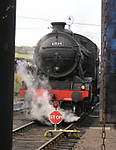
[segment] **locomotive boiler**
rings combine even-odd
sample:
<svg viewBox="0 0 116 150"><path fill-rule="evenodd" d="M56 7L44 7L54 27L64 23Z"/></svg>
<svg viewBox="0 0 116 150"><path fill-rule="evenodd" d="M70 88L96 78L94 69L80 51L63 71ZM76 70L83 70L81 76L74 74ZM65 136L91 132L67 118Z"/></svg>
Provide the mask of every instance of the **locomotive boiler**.
<svg viewBox="0 0 116 150"><path fill-rule="evenodd" d="M97 59L98 58L97 53L97 46L90 40L84 36L74 33L71 31L65 28L66 23L64 22L53 22L52 25L53 31L50 33L46 35L41 39L40 40L35 48L34 55L34 57L35 63L37 67L36 76L45 76L48 80L51 88L50 90L51 100L54 102L58 102L61 108L66 109L72 109L75 113L79 114L79 113L87 110L89 106L93 103L94 97L98 94L96 93L97 89L97 72L98 68ZM43 90L38 87L38 91Z"/></svg>

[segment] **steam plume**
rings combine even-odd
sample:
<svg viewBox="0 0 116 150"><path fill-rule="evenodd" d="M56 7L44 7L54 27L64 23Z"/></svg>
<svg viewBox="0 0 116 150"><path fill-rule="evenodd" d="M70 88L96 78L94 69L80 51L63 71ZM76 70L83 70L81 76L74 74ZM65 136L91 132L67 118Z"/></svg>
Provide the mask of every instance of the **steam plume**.
<svg viewBox="0 0 116 150"><path fill-rule="evenodd" d="M53 111L55 110L53 106L49 103L50 97L49 90L50 92L50 86L48 81L47 78L43 77L42 79L38 77L37 76L36 81L33 82L33 76L28 75L26 68L22 65L19 65L17 68L17 72L20 73L23 79L26 84L27 88L27 93L26 91L24 102L24 106L22 106L26 108L26 116L31 118L32 119L37 120L41 122L49 125L50 123L49 118L49 114ZM66 122L71 122L75 121L79 119L80 118L76 116L71 112L67 110L66 111L61 109L59 109L63 116L63 120ZM35 89L44 89L42 95L37 96L37 92L36 94ZM30 89L32 90L34 90L30 92Z"/></svg>

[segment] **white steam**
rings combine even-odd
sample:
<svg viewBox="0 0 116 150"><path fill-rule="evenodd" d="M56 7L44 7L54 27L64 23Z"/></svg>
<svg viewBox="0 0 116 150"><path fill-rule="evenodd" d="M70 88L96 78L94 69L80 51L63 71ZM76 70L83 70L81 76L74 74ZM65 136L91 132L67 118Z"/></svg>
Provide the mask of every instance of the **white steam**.
<svg viewBox="0 0 116 150"><path fill-rule="evenodd" d="M39 77L37 77L36 81L33 82L33 76L29 75L26 68L22 65L18 65L17 69L17 73L20 73L23 79L26 84L27 88L27 93L26 91L24 102L24 106L22 107L26 108L26 116L31 118L32 119L37 120L43 123L47 124L51 124L49 120L49 114L56 109L49 103L50 99L50 93L49 95L50 86L48 80L44 77L42 77L42 79ZM80 118L76 116L72 113L73 112L67 110L63 110L59 108L59 109L57 110L61 112L63 116L63 120L66 122L71 122L76 121ZM41 89L45 89L42 91L44 91L42 95L37 96L37 93L33 91L33 92L29 90L39 89L37 88Z"/></svg>

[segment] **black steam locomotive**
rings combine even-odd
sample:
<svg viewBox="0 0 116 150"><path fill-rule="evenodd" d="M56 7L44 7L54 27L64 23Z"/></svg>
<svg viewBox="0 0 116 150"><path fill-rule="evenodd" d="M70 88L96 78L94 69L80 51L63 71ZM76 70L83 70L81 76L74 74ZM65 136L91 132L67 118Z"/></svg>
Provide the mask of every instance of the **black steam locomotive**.
<svg viewBox="0 0 116 150"><path fill-rule="evenodd" d="M34 56L35 63L37 66L37 76L44 75L49 81L49 83L51 87L50 92L51 96L51 100L58 101L61 108L66 109L72 109L74 112L79 113L86 110L93 102L94 98L97 94L97 80L98 70L97 57L98 59L97 52L97 47L92 41L85 37L81 35L74 33L69 30L65 29L65 27L66 23L62 22L55 22L51 23L53 27L53 31L50 33L44 36L38 43L35 49ZM37 91L40 92L41 89Z"/></svg>

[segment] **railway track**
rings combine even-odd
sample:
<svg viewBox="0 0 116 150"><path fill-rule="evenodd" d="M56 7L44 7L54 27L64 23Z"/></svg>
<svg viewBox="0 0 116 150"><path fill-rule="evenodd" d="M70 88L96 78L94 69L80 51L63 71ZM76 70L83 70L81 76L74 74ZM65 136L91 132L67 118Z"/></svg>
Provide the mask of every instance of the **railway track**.
<svg viewBox="0 0 116 150"><path fill-rule="evenodd" d="M69 140L73 140L71 139L73 138L69 138L67 133L64 134L63 132L58 133L54 133L54 137L52 138L51 139L51 135L49 135L45 137L44 135L46 131L54 129L53 128L51 125L50 127L46 126L42 127L44 126L38 126L35 122L31 122L29 123L24 125L20 127L13 130L13 150L21 150L19 149L24 150L22 149L27 150L39 150L53 148L55 146L57 149L60 146L61 149L61 143L65 143L69 144L70 143ZM63 130L68 130L72 128L74 124L71 124L66 128ZM77 141L77 137L75 135L76 139L75 137L75 142ZM60 144L60 145L57 144L59 140ZM67 140L66 140L68 137L68 143L66 142ZM74 137L73 139L74 140Z"/></svg>
<svg viewBox="0 0 116 150"><path fill-rule="evenodd" d="M70 135L70 137L68 132L60 132L60 133L56 135L56 136L51 139L46 143L40 147L35 150L39 150L51 149L56 150L63 150L73 148L75 143L77 143L77 139L79 139L79 137L77 136ZM67 130L74 129L74 125L73 123L69 125L64 129L64 131Z"/></svg>
<svg viewBox="0 0 116 150"><path fill-rule="evenodd" d="M25 112L17 111L15 112L13 112L13 129L15 129L21 127L21 126L30 122L30 119L25 117Z"/></svg>
<svg viewBox="0 0 116 150"><path fill-rule="evenodd" d="M12 150L34 150L39 146L40 146L46 142L51 138L49 137L43 137L45 131L48 130L48 126L38 126L35 122L31 122L27 124L22 126L21 127L14 130L13 131L13 146Z"/></svg>
<svg viewBox="0 0 116 150"><path fill-rule="evenodd" d="M62 132L62 131L59 133L55 132L54 135L54 137L51 137L49 133L48 136L45 137L44 135L46 131L51 130L53 130L53 126L44 126L39 125L34 122L31 122L26 125L23 125L23 126L19 128L14 130L13 133L13 150L42 150L46 149L55 150L67 150L72 149L79 138L75 133L71 134L70 132L70 134L66 132ZM64 130L78 130L78 127L81 122L87 117L89 113L83 113L78 121L78 122L73 123L67 126ZM81 135L85 132L82 130L80 130L79 136L83 136ZM59 129L60 127L61 126L56 127ZM94 107L93 108L94 110Z"/></svg>

